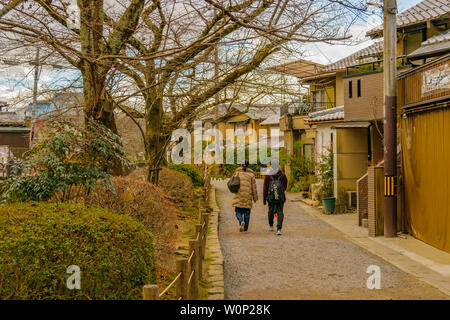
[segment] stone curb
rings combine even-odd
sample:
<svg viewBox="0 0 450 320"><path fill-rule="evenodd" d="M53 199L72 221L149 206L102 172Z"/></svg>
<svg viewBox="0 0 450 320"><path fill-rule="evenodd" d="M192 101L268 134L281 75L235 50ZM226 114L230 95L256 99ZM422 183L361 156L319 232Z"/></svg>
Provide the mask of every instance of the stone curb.
<svg viewBox="0 0 450 320"><path fill-rule="evenodd" d="M210 213L209 232L206 243L206 256L210 259L209 270L207 277L208 281L212 283L212 287L208 290L208 300L224 300L224 285L223 262L223 257L220 244L218 237L219 215L220 210L216 202L215 187L211 184L212 188L210 190L209 204L213 211Z"/></svg>

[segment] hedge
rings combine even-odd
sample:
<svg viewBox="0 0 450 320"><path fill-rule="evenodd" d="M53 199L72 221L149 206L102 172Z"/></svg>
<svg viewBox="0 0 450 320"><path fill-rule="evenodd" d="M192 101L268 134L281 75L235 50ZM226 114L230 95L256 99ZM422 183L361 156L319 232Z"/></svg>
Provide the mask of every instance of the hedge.
<svg viewBox="0 0 450 320"><path fill-rule="evenodd" d="M168 168L182 172L187 175L195 187L202 187L204 183L204 180L200 172L195 166L187 164L178 164L170 163L169 165L168 163Z"/></svg>
<svg viewBox="0 0 450 320"><path fill-rule="evenodd" d="M143 285L157 282L154 264L154 240L152 234L140 223L125 215L118 215L103 209L72 204L39 203L38 202L9 204L0 206L0 299L140 299ZM81 270L81 289L68 290L66 284L69 275L66 269L71 265L78 265Z"/></svg>

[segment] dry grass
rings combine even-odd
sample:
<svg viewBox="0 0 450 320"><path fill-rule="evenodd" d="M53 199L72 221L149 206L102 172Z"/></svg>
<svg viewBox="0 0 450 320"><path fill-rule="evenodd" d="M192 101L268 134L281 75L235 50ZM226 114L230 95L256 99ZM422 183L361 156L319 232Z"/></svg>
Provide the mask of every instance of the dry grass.
<svg viewBox="0 0 450 320"><path fill-rule="evenodd" d="M108 209L115 213L127 215L142 223L155 237L155 250L158 271L167 270L172 271L175 266L175 255L177 236L177 210L161 189L147 182L121 177L115 177L112 179L115 189L115 195L112 191L103 189L99 186L84 199L86 204L93 205Z"/></svg>
<svg viewBox="0 0 450 320"><path fill-rule="evenodd" d="M175 170L163 168L160 173L159 183L158 187L167 194L167 197L173 202L177 209L178 225L178 234L176 246L178 249L183 248L187 248L188 244L188 240L192 238L195 232L195 225L198 221L198 205L199 201L202 196L202 188L194 188L192 182L185 174ZM173 280L175 273L159 269L157 282L161 290L164 288ZM140 168L133 171L127 178L141 181L145 180L147 173L147 168ZM175 289L173 288L161 299L175 299ZM183 249L178 251L184 251Z"/></svg>
<svg viewBox="0 0 450 320"><path fill-rule="evenodd" d="M163 190L171 201L176 204L181 205L190 205L193 198L193 188L192 183L186 175L178 171L170 169L163 167L160 173L158 186ZM147 174L147 167L137 169L130 174L128 178L145 181Z"/></svg>

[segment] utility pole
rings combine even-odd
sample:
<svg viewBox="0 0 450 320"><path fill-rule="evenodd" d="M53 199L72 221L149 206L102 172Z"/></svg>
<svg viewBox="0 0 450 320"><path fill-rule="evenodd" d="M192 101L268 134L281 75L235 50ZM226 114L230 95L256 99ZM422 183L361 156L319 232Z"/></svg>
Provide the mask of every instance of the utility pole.
<svg viewBox="0 0 450 320"><path fill-rule="evenodd" d="M397 123L396 115L397 101L397 66L396 62L397 58L397 37L396 18L397 4L396 0L384 0L383 10L384 16L384 29L383 33L384 39L384 93L385 97L384 122L384 237L394 237L396 233L397 199L395 186L397 182L396 172L397 168L397 131L396 127Z"/></svg>
<svg viewBox="0 0 450 320"><path fill-rule="evenodd" d="M35 69L34 72L34 80L33 97L33 101L31 115L31 124L30 137L30 141L29 143L31 149L34 145L34 138L36 126L36 121L35 117L37 105L38 87L38 85L40 69L40 49L41 48L37 47L36 54L36 56L34 64Z"/></svg>

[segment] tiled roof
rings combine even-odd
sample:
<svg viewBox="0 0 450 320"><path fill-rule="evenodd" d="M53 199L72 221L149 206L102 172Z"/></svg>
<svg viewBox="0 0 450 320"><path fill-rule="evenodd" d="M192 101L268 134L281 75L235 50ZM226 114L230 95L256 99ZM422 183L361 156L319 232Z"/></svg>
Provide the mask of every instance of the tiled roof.
<svg viewBox="0 0 450 320"><path fill-rule="evenodd" d="M271 116L267 118L267 119L260 123L260 125L272 125L279 124L280 120L280 114L275 114Z"/></svg>
<svg viewBox="0 0 450 320"><path fill-rule="evenodd" d="M344 68L362 63L374 61L379 59L378 55L383 52L383 41L378 41L373 44L350 55L333 63L330 64L323 69L323 71L330 71L344 69Z"/></svg>
<svg viewBox="0 0 450 320"><path fill-rule="evenodd" d="M450 0L423 0L423 1L397 15L397 28L400 28L408 26L425 22L429 20L434 20L442 17L449 14L450 10ZM383 26L382 24L377 27L367 32L367 35L374 35L383 30Z"/></svg>
<svg viewBox="0 0 450 320"><path fill-rule="evenodd" d="M249 106L242 105L238 105L234 107L240 111L245 112L246 115L255 120L264 120L269 118L273 116L280 116L281 106L282 105L254 105L247 107Z"/></svg>
<svg viewBox="0 0 450 320"><path fill-rule="evenodd" d="M333 121L334 120L344 120L344 106L339 106L339 107L328 109L323 110L315 112L309 114L309 117L305 119L306 121L311 122Z"/></svg>
<svg viewBox="0 0 450 320"><path fill-rule="evenodd" d="M430 38L423 42L419 48L409 54L407 58L415 59L415 58L419 59L420 58L430 56L428 57L440 55L450 52L450 29L442 33L434 36Z"/></svg>
<svg viewBox="0 0 450 320"><path fill-rule="evenodd" d="M434 36L430 38L423 42L422 41L422 46L424 46L438 43L450 41L450 29L449 29L439 34Z"/></svg>
<svg viewBox="0 0 450 320"><path fill-rule="evenodd" d="M1 127L10 126L18 126L23 127L27 126L25 124L24 117L19 114L15 112L0 112L0 125Z"/></svg>

